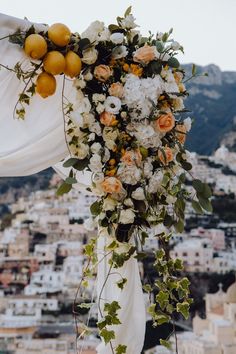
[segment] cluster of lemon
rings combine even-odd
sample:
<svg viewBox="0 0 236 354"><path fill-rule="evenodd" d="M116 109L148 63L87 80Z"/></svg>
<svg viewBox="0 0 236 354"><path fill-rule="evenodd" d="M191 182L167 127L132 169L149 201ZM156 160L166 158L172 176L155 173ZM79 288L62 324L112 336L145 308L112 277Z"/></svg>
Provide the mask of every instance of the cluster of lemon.
<svg viewBox="0 0 236 354"><path fill-rule="evenodd" d="M64 55L58 50L54 50L48 51L48 46L44 37L39 34L31 34L26 39L24 45L24 50L27 55L34 59L43 59L43 71L38 76L36 82L36 91L41 97L45 98L55 93L56 89L56 80L54 76L64 73L66 75L73 78L80 74L82 64L80 58L74 51L70 50ZM71 33L69 28L63 24L57 23L49 27L48 32L48 37L57 47L65 47L69 44L71 37Z"/></svg>

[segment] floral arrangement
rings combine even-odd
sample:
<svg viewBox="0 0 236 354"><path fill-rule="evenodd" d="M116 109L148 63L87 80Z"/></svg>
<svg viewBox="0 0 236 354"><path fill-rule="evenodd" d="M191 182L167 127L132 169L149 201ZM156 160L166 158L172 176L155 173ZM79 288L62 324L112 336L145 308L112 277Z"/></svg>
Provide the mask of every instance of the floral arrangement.
<svg viewBox="0 0 236 354"><path fill-rule="evenodd" d="M184 82L188 80L176 57L179 51L183 52L182 46L171 38L172 31L144 37L139 32L130 8L128 8L123 17L118 17L116 23L106 27L103 22L95 21L81 34L72 34L66 26L59 24L52 25L47 32L36 33L33 26L25 33L18 32L10 36L10 40L23 46L26 53L33 59L31 72L24 72L19 63L14 68L19 78L25 80L26 84L24 91L20 94L16 112L20 118L24 118L25 104L29 104L31 95L36 92L44 98L54 94L56 87L55 75L61 74L74 79L74 86L77 93L77 104L71 104L64 96L63 106L68 147L72 158L64 162L65 167L71 168L69 176L57 191L59 195L68 192L77 181L76 172L84 170L92 171L92 182L90 191L97 195L97 201L91 205L91 212L101 228L114 238L108 249L112 252L111 263L113 267L119 268L135 253L138 260L145 256L140 250L148 237L149 230L158 226L162 227L156 236L161 246L155 253L154 267L160 278L153 284L145 284L144 289L149 292L156 291L156 301L150 306L149 311L156 324L167 322L175 312L180 312L187 318L190 304L188 279L177 277L182 268L182 261L170 259L168 243L173 231L182 232L184 228L184 215L186 203L191 203L196 212L211 211L210 197L211 192L208 186L190 175L191 165L188 161L188 154L184 146L187 135L191 128L192 118L185 118L186 109L183 101L188 95ZM114 336L114 332L109 330L107 326L119 323L116 312L120 307L113 304L112 310L114 322L104 320L98 325L101 335L107 344ZM94 255L95 241L84 249L90 258ZM120 242L129 244L128 249L125 253L116 252ZM134 246L130 239L134 236L140 247ZM125 348L121 345L116 353L126 353ZM126 285L124 280L117 285L122 288ZM193 65L192 77L196 76L196 69Z"/></svg>

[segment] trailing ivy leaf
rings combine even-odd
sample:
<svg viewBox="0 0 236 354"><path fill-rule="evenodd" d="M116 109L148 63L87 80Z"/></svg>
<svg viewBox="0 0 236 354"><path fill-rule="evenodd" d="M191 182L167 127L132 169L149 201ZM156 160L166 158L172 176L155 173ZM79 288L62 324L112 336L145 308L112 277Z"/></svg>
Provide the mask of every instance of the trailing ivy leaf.
<svg viewBox="0 0 236 354"><path fill-rule="evenodd" d="M181 313L186 320L188 319L189 315L189 308L190 306L188 302L185 302L181 303L177 303L177 304L176 308L177 312Z"/></svg>
<svg viewBox="0 0 236 354"><path fill-rule="evenodd" d="M165 347L169 350L171 350L171 345L170 341L165 340L161 339L160 340L160 344Z"/></svg>
<svg viewBox="0 0 236 354"><path fill-rule="evenodd" d="M160 291L156 296L156 300L157 302L160 306L162 310L164 310L166 306L169 302L169 293L162 291Z"/></svg>
<svg viewBox="0 0 236 354"><path fill-rule="evenodd" d="M180 64L178 60L174 57L170 57L172 58L169 58L168 63L169 66L173 68L179 68Z"/></svg>
<svg viewBox="0 0 236 354"><path fill-rule="evenodd" d="M199 195L198 196L199 202L202 208L207 211L210 212L214 211L213 210L211 202L207 199L204 198Z"/></svg>
<svg viewBox="0 0 236 354"><path fill-rule="evenodd" d="M182 260L177 258L176 260L175 258L174 265L175 270L179 271L182 270L183 270L183 261Z"/></svg>
<svg viewBox="0 0 236 354"><path fill-rule="evenodd" d="M77 183L77 182L76 178L72 177L67 177L65 181L65 183L69 184L73 184Z"/></svg>
<svg viewBox="0 0 236 354"><path fill-rule="evenodd" d="M108 330L105 328L104 328L100 331L100 335L104 340L105 344L107 344L113 339L115 339L115 332L112 330Z"/></svg>
<svg viewBox="0 0 236 354"><path fill-rule="evenodd" d="M118 310L121 309L121 308L118 302L116 301L114 301L110 303L105 303L104 306L104 311L108 312L108 314L115 315Z"/></svg>
<svg viewBox="0 0 236 354"><path fill-rule="evenodd" d="M95 304L91 303L82 303L77 306L80 308L82 308L89 309Z"/></svg>
<svg viewBox="0 0 236 354"><path fill-rule="evenodd" d="M190 282L188 278L186 277L182 278L178 283L178 286L182 287L183 290L188 290L189 288Z"/></svg>
<svg viewBox="0 0 236 354"><path fill-rule="evenodd" d="M105 319L103 320L102 320L98 322L97 323L97 327L101 330L106 327L107 323Z"/></svg>
<svg viewBox="0 0 236 354"><path fill-rule="evenodd" d="M121 345L121 344L117 346L115 350L115 353L118 354L125 354L127 349L127 346L125 345Z"/></svg>
<svg viewBox="0 0 236 354"><path fill-rule="evenodd" d="M68 168L66 167L71 167L79 160L76 158L71 158L69 159L63 163L63 167Z"/></svg>
<svg viewBox="0 0 236 354"><path fill-rule="evenodd" d="M60 196L66 193L67 193L72 189L72 185L71 184L63 183L58 189L56 193L58 197L59 196Z"/></svg>
<svg viewBox="0 0 236 354"><path fill-rule="evenodd" d="M84 246L84 251L86 256L91 257L94 253L94 244L92 243L90 243Z"/></svg>
<svg viewBox="0 0 236 354"><path fill-rule="evenodd" d="M126 283L127 283L127 279L125 278L123 278L116 283L118 287L122 290L123 290Z"/></svg>
<svg viewBox="0 0 236 354"><path fill-rule="evenodd" d="M143 290L149 293L153 290L150 284L146 284L142 286Z"/></svg>
<svg viewBox="0 0 236 354"><path fill-rule="evenodd" d="M196 213L199 214L203 214L203 211L200 204L198 204L200 203L194 200L192 200L192 206Z"/></svg>

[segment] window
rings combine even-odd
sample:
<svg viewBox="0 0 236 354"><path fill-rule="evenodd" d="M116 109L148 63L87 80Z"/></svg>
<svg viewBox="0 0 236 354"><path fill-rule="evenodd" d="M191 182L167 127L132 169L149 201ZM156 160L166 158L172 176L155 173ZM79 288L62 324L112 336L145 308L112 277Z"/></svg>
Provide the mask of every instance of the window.
<svg viewBox="0 0 236 354"><path fill-rule="evenodd" d="M183 252L182 256L183 254L183 256L187 256L187 252Z"/></svg>
<svg viewBox="0 0 236 354"><path fill-rule="evenodd" d="M199 252L196 252L195 255L197 258L199 256Z"/></svg>

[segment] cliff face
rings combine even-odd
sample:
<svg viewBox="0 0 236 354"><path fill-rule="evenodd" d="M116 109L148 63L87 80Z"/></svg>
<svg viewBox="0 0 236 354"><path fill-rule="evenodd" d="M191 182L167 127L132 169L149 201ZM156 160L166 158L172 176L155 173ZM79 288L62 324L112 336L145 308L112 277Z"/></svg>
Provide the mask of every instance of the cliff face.
<svg viewBox="0 0 236 354"><path fill-rule="evenodd" d="M187 108L188 108L192 111L189 115L194 118L194 122L193 127L188 139L187 146L189 150L194 151L200 154L211 154L220 144L222 142L228 146L231 150L236 151L236 72L223 72L215 64L204 67L197 66L197 71L200 73L208 72L208 76L204 76L196 78L186 83L187 88L191 94L185 103ZM187 73L187 77L191 76L191 64L189 64L184 66Z"/></svg>

